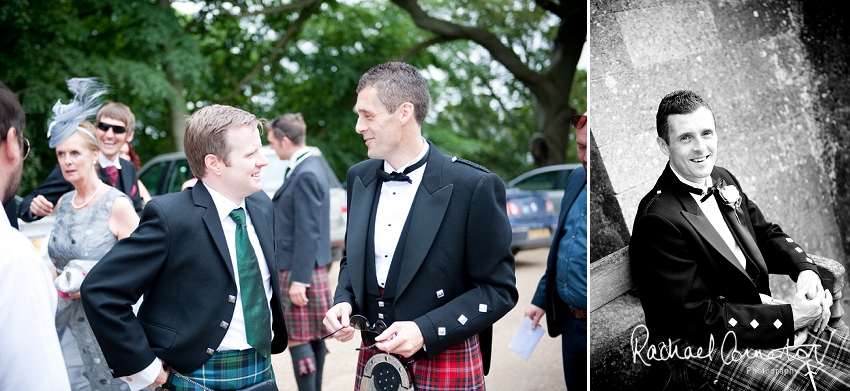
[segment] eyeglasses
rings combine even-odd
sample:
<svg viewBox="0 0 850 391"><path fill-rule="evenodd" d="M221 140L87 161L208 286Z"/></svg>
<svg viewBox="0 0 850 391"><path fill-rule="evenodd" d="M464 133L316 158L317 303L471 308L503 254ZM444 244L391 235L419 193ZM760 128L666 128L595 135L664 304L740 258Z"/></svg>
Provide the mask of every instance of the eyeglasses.
<svg viewBox="0 0 850 391"><path fill-rule="evenodd" d="M21 145L22 160L26 159L27 158L30 151L30 141L26 138L22 138Z"/></svg>
<svg viewBox="0 0 850 391"><path fill-rule="evenodd" d="M111 128L112 128L114 133L118 134L125 133L126 131L126 127L102 122L98 122L96 126L100 130L106 132Z"/></svg>
<svg viewBox="0 0 850 391"><path fill-rule="evenodd" d="M587 121L587 116L585 115L574 115L571 120L571 124L577 129L585 126Z"/></svg>
<svg viewBox="0 0 850 391"><path fill-rule="evenodd" d="M378 320L375 324L371 324L364 316L357 314L351 316L350 321L350 326L359 331L365 331L372 332L377 334L381 334L387 329L387 325L382 320ZM321 337L321 339L325 339L330 337L337 333L345 328L345 326L325 336Z"/></svg>

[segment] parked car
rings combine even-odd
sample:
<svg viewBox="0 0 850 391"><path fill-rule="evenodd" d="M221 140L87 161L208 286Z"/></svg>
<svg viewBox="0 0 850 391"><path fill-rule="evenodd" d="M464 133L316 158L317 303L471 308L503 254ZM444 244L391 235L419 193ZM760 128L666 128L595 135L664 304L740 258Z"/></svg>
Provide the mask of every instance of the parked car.
<svg viewBox="0 0 850 391"><path fill-rule="evenodd" d="M550 246L557 224L557 216L552 202L542 192L528 191L512 188L506 190L507 213L512 231L511 250L515 255L519 250L524 250Z"/></svg>
<svg viewBox="0 0 850 391"><path fill-rule="evenodd" d="M176 152L157 156L144 165L139 172L139 178L153 197L169 193L181 191L181 186L185 181L194 177L190 169L184 152ZM347 216L346 193L338 179L318 148L310 147L312 155L318 159L326 169L330 183L330 215L331 243L334 259L341 258L344 244ZM282 184L285 170L288 165L288 161L282 161L270 147L265 146L260 149L270 163L261 170L261 179L263 186L263 191L271 198Z"/></svg>
<svg viewBox="0 0 850 391"><path fill-rule="evenodd" d="M573 170L581 166L580 164L561 164L542 167L529 171L507 182L506 186L509 188L516 188L529 191L541 191L545 193L547 198L553 203L555 210L555 215L559 216L561 202L563 197L567 179Z"/></svg>

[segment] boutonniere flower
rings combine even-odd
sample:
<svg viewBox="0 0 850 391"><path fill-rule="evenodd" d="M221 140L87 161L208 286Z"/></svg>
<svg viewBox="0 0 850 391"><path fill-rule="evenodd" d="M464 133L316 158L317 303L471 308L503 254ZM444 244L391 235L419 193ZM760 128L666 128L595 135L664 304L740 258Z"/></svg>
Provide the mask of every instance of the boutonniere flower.
<svg viewBox="0 0 850 391"><path fill-rule="evenodd" d="M721 178L721 187L718 187L717 193L724 204L731 207L736 210L741 206L742 200L739 190L733 185L726 185Z"/></svg>

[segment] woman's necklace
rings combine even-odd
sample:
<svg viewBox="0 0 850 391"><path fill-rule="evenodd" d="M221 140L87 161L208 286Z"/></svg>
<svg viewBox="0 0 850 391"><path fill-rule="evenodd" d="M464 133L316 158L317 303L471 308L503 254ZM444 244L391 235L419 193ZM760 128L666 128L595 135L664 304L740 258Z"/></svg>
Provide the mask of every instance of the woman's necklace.
<svg viewBox="0 0 850 391"><path fill-rule="evenodd" d="M103 186L99 185L98 185L97 189L84 203L80 205L76 205L75 202L78 192L74 194L74 195L71 201L71 204L74 209L81 209L83 208L91 202L93 198L98 195L100 191Z"/></svg>

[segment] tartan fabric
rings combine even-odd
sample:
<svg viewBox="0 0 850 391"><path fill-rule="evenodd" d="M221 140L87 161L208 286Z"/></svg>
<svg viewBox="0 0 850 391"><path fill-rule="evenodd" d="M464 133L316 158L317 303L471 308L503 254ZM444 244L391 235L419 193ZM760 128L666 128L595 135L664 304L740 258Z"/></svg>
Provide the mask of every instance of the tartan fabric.
<svg viewBox="0 0 850 391"><path fill-rule="evenodd" d="M791 349L737 349L741 354L735 357L729 352L721 352L718 347L709 358L677 360L667 363L677 375L680 386L690 389L739 390L817 390L821 391L850 389L850 339L848 335L828 327L818 335L810 334L802 347ZM680 353L687 344L679 344Z"/></svg>
<svg viewBox="0 0 850 391"><path fill-rule="evenodd" d="M303 359L297 361L298 367L298 374L303 376L317 371L315 362L311 356L307 358Z"/></svg>
<svg viewBox="0 0 850 391"><path fill-rule="evenodd" d="M274 377L271 359L264 357L255 348L241 351L218 351L205 363L198 370L183 375L208 388L219 391L238 390ZM201 391L202 389L171 373L168 382L162 387L170 391Z"/></svg>
<svg viewBox="0 0 850 391"><path fill-rule="evenodd" d="M414 387L416 391L452 391L485 390L483 367L478 335L476 335L463 342L452 347L429 360L423 358L416 360L411 363L409 359L394 355L403 363L409 363L408 377L412 374ZM360 351L355 382L355 391L359 391L362 377L366 364L371 357L381 352L375 348Z"/></svg>
<svg viewBox="0 0 850 391"><path fill-rule="evenodd" d="M331 309L332 301L327 266L314 268L311 277L310 286L307 290L308 304L302 307L293 306L288 292L291 281L289 270L279 270L280 295L289 339L299 341L306 342L319 339L327 333L323 323L326 312Z"/></svg>

